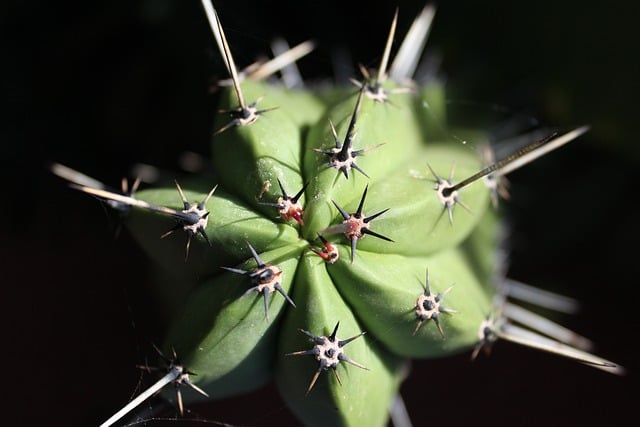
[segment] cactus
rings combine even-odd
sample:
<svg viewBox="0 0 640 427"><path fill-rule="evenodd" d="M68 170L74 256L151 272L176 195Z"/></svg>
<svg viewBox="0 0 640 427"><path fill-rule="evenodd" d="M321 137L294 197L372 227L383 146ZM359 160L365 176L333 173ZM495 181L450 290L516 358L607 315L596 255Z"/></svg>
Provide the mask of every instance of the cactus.
<svg viewBox="0 0 640 427"><path fill-rule="evenodd" d="M421 85L412 79L434 10L429 6L419 15L394 59L391 55L397 20L396 12L378 70L361 69L362 78L349 87L312 87L293 89L263 80L282 66L273 61L244 73L238 72L218 15L207 0L202 3L230 76L230 83L220 95L221 115L216 115L210 153L215 179L204 176L175 181L175 186L153 187L138 191L138 181L117 191L59 164L52 172L72 182L71 187L102 199L119 212L124 225L165 276L155 289L171 320L164 343L157 350L168 371L159 381L103 424L115 424L140 402L170 383L186 386L194 392L178 390L177 405L182 414L186 402L207 398L221 398L251 391L274 380L284 400L303 423L313 425L385 425L411 358L439 358L469 351L473 358L500 338L565 356L617 374L623 370L608 360L589 354L581 337L510 302L518 290L530 304L547 295L501 277L500 222L497 197L506 174L582 135L588 127L536 136L530 143L495 161L447 135L455 134L478 143L487 137L482 129L449 127L445 113L443 84L435 80ZM289 64L296 58L295 49L277 58ZM539 304L549 309L561 298L552 296Z"/></svg>

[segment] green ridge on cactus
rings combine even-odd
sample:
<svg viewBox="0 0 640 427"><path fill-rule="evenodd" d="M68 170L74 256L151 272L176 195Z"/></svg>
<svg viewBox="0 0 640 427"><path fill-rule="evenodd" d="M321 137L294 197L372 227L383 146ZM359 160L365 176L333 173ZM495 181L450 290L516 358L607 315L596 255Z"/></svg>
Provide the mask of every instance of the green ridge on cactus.
<svg viewBox="0 0 640 427"><path fill-rule="evenodd" d="M352 169L347 180L340 171L326 166L327 156L312 150L336 147L329 120L334 123L340 144L344 142L357 100L356 90L345 90L343 100L332 106L321 103L322 98L246 81L242 86L251 99L267 94L260 102L266 107L278 106L248 126L231 128L212 138L214 164L220 173L220 186L205 208L210 212L206 232L213 246L210 250L200 236L191 245L205 251L210 262L199 273L214 278L195 287L170 329L166 345L176 348L185 364L199 375L193 380L213 396L218 397L259 387L271 377L278 359L276 381L293 410L308 422L322 416L336 424L355 425L367 414L368 425L384 424L388 405L398 385L401 357L440 357L470 349L477 343L477 327L490 310L490 297L458 247L478 224L488 206L489 190L480 182L460 190L460 196L471 212L454 205L453 224L437 195L430 167L445 179L455 164L454 181L475 173L482 166L475 152L457 142L431 138L420 122L429 119L423 108L408 94L394 96L394 105L381 104L364 97L358 113L352 149L384 144L358 157L356 162L370 177ZM339 320L341 338L365 329L368 334L347 348L351 358L372 369L367 372L344 362L337 368L346 383L340 387L331 373L323 373L308 398L304 398L305 386L314 374L315 360L305 361L282 355L310 344L297 328L324 334ZM364 216L390 209L370 224L371 230L395 240L391 242L367 236L358 240L355 263L351 264L349 240L341 233L324 236L339 248L340 258L335 265L327 265L307 249L307 245L318 244L316 234L343 221L333 202L354 213L366 186L369 190L363 208ZM233 260L246 270L255 265L245 246L249 241L263 257L283 270L283 286L298 306L293 309L277 292L270 296L270 320L266 321L260 295L240 297L250 285L247 278L218 270ZM456 282L456 288L447 296L446 304L460 313L440 317L445 338L428 322L416 332L415 301L423 291L425 269L432 271L434 292ZM164 263L184 249L182 238L157 244L157 233L149 233L150 221L142 228L140 216L153 216L164 223L170 222L153 214L136 215L130 224L135 236L153 257ZM276 209L259 203L276 201L280 195L278 179L290 196L309 183L301 201L304 208L304 226L278 218ZM143 191L137 196L150 202L178 208L180 202L173 188ZM232 109L235 102L234 92L228 89L221 109ZM198 201L206 197L206 185L201 192L184 191L189 200ZM489 238L480 250L493 253L496 243ZM384 394L358 384L379 382ZM261 195L265 182L272 185ZM295 119L301 98L300 117ZM235 384L241 378L243 387Z"/></svg>
<svg viewBox="0 0 640 427"><path fill-rule="evenodd" d="M341 386L330 369L321 373L316 383L306 398L305 393L314 374L318 369L318 362L311 356L284 356L288 353L312 348L314 344L308 337L299 332L298 327L317 335L330 335L336 322L340 322L337 337L341 339L349 338L362 332L361 325L331 283L323 262L317 257L309 255L302 258L294 289L294 297L302 309L288 311L284 321L278 346L278 362L276 382L281 393L296 414L309 425L385 426L389 404L399 386L402 373L402 360L381 348L375 343L376 337L366 334L343 347L346 354L352 360L365 366L368 371L341 361L336 369L341 380Z"/></svg>

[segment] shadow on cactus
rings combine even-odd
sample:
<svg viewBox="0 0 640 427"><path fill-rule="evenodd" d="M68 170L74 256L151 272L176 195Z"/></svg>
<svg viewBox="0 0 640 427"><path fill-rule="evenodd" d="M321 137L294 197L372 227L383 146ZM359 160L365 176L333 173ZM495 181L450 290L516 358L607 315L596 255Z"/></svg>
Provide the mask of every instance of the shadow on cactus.
<svg viewBox="0 0 640 427"><path fill-rule="evenodd" d="M289 50L250 70L238 71L217 14L207 0L203 6L231 78L221 95L221 114L216 116L210 152L216 179L192 178L170 187L137 190L137 183L118 192L62 165L54 165L53 172L72 182L72 187L104 200L121 213L125 225L166 276L170 286L180 288L179 296L159 285L172 319L161 354L167 368L166 375L103 424L112 425L127 416L136 406L169 383L185 385L196 392L179 390L177 404L182 414L184 401L224 397L246 392L275 381L285 401L302 422L313 425L385 425L390 415L396 423L409 422L393 406L410 358L436 358L469 351L473 358L499 338L565 356L610 372L623 373L614 363L588 353L590 341L511 302L514 298L548 309L565 310L575 302L501 277L499 195L505 196L504 175L584 134L586 126L566 132L549 132L494 162L491 155L446 137L453 132L475 142L486 139L481 129L447 129L443 86L435 78L424 84L414 76L435 10L428 5L417 17L392 61L397 15L393 20L378 70L361 69L361 78L348 87L305 87L293 64L299 56L309 52L309 44ZM271 78L277 71L284 75L281 82Z"/></svg>

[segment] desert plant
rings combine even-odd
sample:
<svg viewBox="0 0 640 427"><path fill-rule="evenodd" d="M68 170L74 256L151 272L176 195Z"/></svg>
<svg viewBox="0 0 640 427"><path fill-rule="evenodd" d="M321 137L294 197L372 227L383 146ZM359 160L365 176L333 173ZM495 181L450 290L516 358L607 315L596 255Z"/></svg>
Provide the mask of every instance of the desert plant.
<svg viewBox="0 0 640 427"><path fill-rule="evenodd" d="M245 72L238 72L217 14L206 0L202 2L231 78L220 98L224 115L217 115L210 153L216 180L193 178L165 187L137 190L137 182L118 192L59 164L52 171L73 182L73 187L104 200L121 214L123 223L166 276L158 281L157 291L172 319L164 344L158 350L168 369L159 381L104 424L114 424L141 401L171 382L192 387L186 399L225 397L255 389L274 379L293 412L306 424L339 425L384 425L406 370L406 359L442 357L471 350L473 356L500 337L563 355L606 370L621 372L613 363L587 353L582 338L508 301L513 295L551 309L560 299L501 278L500 225L497 199L505 174L580 136L587 128L531 135L529 142L494 162L490 151L476 151L486 136L481 128L449 128L445 111L443 85L435 79L421 85L412 78L434 13L430 6L419 15L393 61L391 55L396 23L394 17L378 70L361 69L362 78L350 87L317 87L294 89L263 80L271 74L294 61L296 49L278 57L286 65L263 64ZM182 412L182 393L178 393L178 406Z"/></svg>

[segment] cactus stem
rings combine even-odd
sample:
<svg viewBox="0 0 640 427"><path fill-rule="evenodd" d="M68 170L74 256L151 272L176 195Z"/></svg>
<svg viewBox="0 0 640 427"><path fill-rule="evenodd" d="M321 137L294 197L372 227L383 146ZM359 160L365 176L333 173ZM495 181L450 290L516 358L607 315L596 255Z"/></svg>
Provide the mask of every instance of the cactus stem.
<svg viewBox="0 0 640 427"><path fill-rule="evenodd" d="M221 113L228 114L212 134L255 123L262 115L279 107L262 108L260 89L286 110L270 114L251 129L232 129L225 135L242 146L242 162L233 161L228 152L214 150L213 166L232 187L209 206L220 206L210 224L207 207L217 185L197 203L190 202L176 180L175 184L183 205L177 205L173 189L158 189L136 195L174 208L155 205L133 197L142 181L122 179L120 189L111 189L94 179L59 164L51 165L52 172L68 181L73 188L96 197L123 216L138 207L145 215L131 215L130 229L146 250L163 265L170 253L148 237L153 224L138 225L149 219L171 227L160 239L182 230L186 235L185 263L193 240L204 239L218 256L213 264L174 269L175 277L189 276L191 285L169 306L184 312L168 330L168 343L175 343L191 366L197 367L198 377L179 362L174 348L168 358L153 344L162 361L160 367L138 366L148 372L158 371L160 378L101 425L110 427L171 383L175 388L177 410L183 415L183 383L207 398L208 394L190 380L211 381L220 397L255 388L274 374L282 395L303 422L361 425L384 423L388 404L408 374L407 357L442 357L474 344L472 359L500 339L570 358L605 371L622 374L624 369L607 360L588 353L593 343L574 332L510 302L511 297L568 313L578 306L571 300L502 280L500 264L505 256L499 242L502 232L494 211L480 216L490 196L495 208L501 196L508 199L505 175L560 147L589 130L586 125L563 134L531 133L517 143L511 154L495 156L488 143L476 160L472 152L438 143L444 133L467 144L448 130L444 109L444 85L438 81L421 86L421 99L407 104L407 114L382 117L378 103L390 103L389 113L402 107L393 103L395 93L418 92L418 85L413 81L431 26L436 7L426 6L413 22L393 60L392 54L400 12L396 7L377 70L359 63L360 77L351 80L359 89L312 89L297 93L244 79L262 80L280 71L285 88L300 87L304 84L295 62L316 47L310 40L291 48L283 39L272 42L273 59L238 68L212 0L200 0L228 73L216 85L226 87ZM382 154L393 152L389 158L374 162L383 176L371 176L384 182L381 192L398 214L386 216L374 230L398 229L394 234L403 244L388 245L374 240L358 254L361 268L353 265L359 240L368 235L393 243L392 239L370 229L372 221L389 211L389 207L368 216L363 212L369 185L365 186L355 212L349 213L336 202L354 204L353 181L370 176L359 166L358 157L385 144L365 145L371 142L388 142L409 141L405 148L388 145ZM456 228L430 239L404 225L416 225L425 207L412 199L426 184L406 181L405 170L427 155L429 175L417 178L435 182L436 199L430 193L426 200L435 229L447 212L451 227L456 203L471 213L459 196L469 200L478 217L461 214ZM321 326L322 337L299 329L313 344L284 356L314 356L311 382L299 384L299 375L260 356L290 342L292 321L303 326ZM429 268L421 289L404 294L403 283L427 258L458 283L456 306L468 314L443 319L457 311L444 306L453 285L438 293L431 290ZM378 352L362 340L346 351L372 368L371 374L362 374L344 364L370 370L345 354L345 346L363 336L364 331L345 339L338 338L339 320L331 331L319 318L348 320L351 334L361 321L386 350ZM330 268L300 252L306 247L331 265L339 259L339 250L321 234L341 233L347 239L340 251L350 250L350 262ZM328 372L323 380L329 390L316 390L316 402L303 403L297 394L307 385L305 396L309 395L323 371L331 369L340 387L344 368L351 379L340 392ZM290 313L288 305L297 306L287 293L299 285L308 305ZM311 180L313 192L306 194L307 221L314 228L296 239L296 220L298 233L304 229L302 197ZM454 183L455 158L462 169L483 162L464 179ZM435 118L433 136L420 125L425 109ZM410 422L399 395L395 397L402 414L392 422L407 427ZM264 217L274 207L290 228ZM281 181L305 185L291 198ZM206 175L202 158L183 169ZM245 261L232 267L219 267L240 253ZM250 242L246 251L241 241L249 239L273 264L264 262ZM274 176L282 194L267 196ZM480 186L463 190L478 180L484 180L489 190ZM229 306L226 301L229 289L238 299ZM326 201L331 200L342 218L337 217ZM162 288L164 299L173 298L172 291ZM199 316L190 314L213 309L217 312ZM270 323L270 303L278 317ZM324 410L337 411L323 421ZM352 174L352 183L337 183ZM322 155L300 151L306 146ZM288 365L306 366L304 359ZM436 175L451 166L449 175ZM314 231L322 245L312 240ZM349 64L347 77L355 74ZM286 322L279 327L278 315Z"/></svg>

